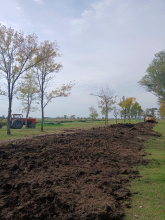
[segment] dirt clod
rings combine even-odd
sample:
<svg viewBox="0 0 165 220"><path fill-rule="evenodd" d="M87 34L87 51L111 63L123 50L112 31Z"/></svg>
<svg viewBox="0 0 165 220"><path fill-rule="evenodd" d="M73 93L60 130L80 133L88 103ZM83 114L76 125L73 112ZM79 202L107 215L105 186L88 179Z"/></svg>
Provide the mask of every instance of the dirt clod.
<svg viewBox="0 0 165 220"><path fill-rule="evenodd" d="M147 160L143 158L144 154L144 140L150 136L161 136L152 130L154 124L148 123L138 123L136 124L121 124L98 128L94 128L86 130L68 131L66 129L64 133L41 136L37 136L30 139L5 142L0 143L0 219L3 220L9 219L26 220L36 219L35 220L53 219L60 220L95 220L118 219L124 215L123 207L125 207L123 201L129 200L131 193L126 187L129 183L130 178L136 178L138 175L138 171L132 168L132 166L142 164L147 164ZM129 202L126 207L130 207Z"/></svg>

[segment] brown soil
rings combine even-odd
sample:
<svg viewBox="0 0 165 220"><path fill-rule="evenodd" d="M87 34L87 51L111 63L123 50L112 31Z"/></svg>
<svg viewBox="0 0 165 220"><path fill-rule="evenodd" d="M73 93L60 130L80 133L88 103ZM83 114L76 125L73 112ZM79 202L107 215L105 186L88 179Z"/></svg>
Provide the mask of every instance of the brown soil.
<svg viewBox="0 0 165 220"><path fill-rule="evenodd" d="M21 219L26 220L42 220L46 219L67 220L100 220L121 219L124 214L123 209L125 200L129 200L130 196L130 192L126 187L130 178L138 177L138 171L132 168L135 165L146 164L147 160L142 157L147 154L144 151L144 140L151 136L161 136L152 130L154 124L150 123L138 123L136 124L124 124L112 125L108 127L100 127L87 130L77 129L77 131L68 130L63 133L50 135L38 136L25 140L18 140L2 143L0 147L0 220L4 219L17 220Z"/></svg>

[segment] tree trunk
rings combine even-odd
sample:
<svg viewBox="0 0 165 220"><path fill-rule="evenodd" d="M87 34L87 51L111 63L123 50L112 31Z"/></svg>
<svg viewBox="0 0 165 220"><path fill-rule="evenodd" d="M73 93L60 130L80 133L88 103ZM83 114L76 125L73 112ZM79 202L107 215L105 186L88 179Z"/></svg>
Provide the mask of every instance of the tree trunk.
<svg viewBox="0 0 165 220"><path fill-rule="evenodd" d="M30 106L30 98L28 93L28 107L25 121L25 125L26 129L28 128L27 123L27 119L29 114Z"/></svg>
<svg viewBox="0 0 165 220"><path fill-rule="evenodd" d="M107 110L107 127L108 125L108 108Z"/></svg>
<svg viewBox="0 0 165 220"><path fill-rule="evenodd" d="M25 124L26 130L28 126L27 127L27 123L28 113L26 115Z"/></svg>
<svg viewBox="0 0 165 220"><path fill-rule="evenodd" d="M10 86L10 81L8 84L8 98L9 104L8 111L7 126L7 135L11 135L10 126L11 111L12 105L12 91L9 90L12 90Z"/></svg>
<svg viewBox="0 0 165 220"><path fill-rule="evenodd" d="M129 120L130 122L130 110L128 110Z"/></svg>
<svg viewBox="0 0 165 220"><path fill-rule="evenodd" d="M105 112L105 126L106 126L108 121L107 120L107 105L106 103Z"/></svg>
<svg viewBox="0 0 165 220"><path fill-rule="evenodd" d="M11 99L9 96L9 105L8 112L7 125L7 135L11 135L10 126L11 110Z"/></svg>
<svg viewBox="0 0 165 220"><path fill-rule="evenodd" d="M41 118L41 130L43 133L43 128L44 116L44 112L43 103L43 99L41 102L41 115L42 113Z"/></svg>
<svg viewBox="0 0 165 220"><path fill-rule="evenodd" d="M106 111L105 114L105 127L106 125L106 119L107 121L106 116Z"/></svg>
<svg viewBox="0 0 165 220"><path fill-rule="evenodd" d="M43 132L43 128L44 116L44 102L43 104L44 100L44 88L43 75L42 76L42 81L41 94L41 132Z"/></svg>

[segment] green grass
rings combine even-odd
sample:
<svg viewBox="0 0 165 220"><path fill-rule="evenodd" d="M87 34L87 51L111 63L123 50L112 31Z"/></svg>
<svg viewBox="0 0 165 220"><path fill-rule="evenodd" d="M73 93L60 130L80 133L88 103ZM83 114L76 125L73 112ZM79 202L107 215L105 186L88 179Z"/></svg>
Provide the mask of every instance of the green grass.
<svg viewBox="0 0 165 220"><path fill-rule="evenodd" d="M126 210L126 216L123 220L130 220L135 219L136 214L139 218L137 219L154 220L165 220L165 122L161 121L154 128L155 131L162 133L162 137L153 138L153 137L149 139L146 143L146 152L152 154L147 156L148 159L151 159L151 162L146 166L140 166L138 169L140 173L140 179L132 180L130 189L132 193L137 192L139 194L133 194L131 201L131 208ZM142 206L142 208L139 207Z"/></svg>
<svg viewBox="0 0 165 220"><path fill-rule="evenodd" d="M41 132L40 129L40 120L37 120L36 128L35 129L31 129L31 128L26 129L24 125L22 129L11 129L11 135L7 135L6 121L3 121L3 126L1 130L0 128L0 140L5 140L10 139L21 138L35 135L49 133L60 132L65 129L70 129L75 128L73 129L80 128L84 128L97 127L104 126L104 120L96 120L92 122L91 120L83 119L76 120L64 119L45 119L45 122L59 122L59 124L52 124L44 123L44 132ZM114 124L116 123L114 119L110 119L109 122L109 124ZM118 120L118 123L124 123L124 121L122 120ZM130 123L134 123L137 121L132 119ZM128 119L125 123L129 123Z"/></svg>

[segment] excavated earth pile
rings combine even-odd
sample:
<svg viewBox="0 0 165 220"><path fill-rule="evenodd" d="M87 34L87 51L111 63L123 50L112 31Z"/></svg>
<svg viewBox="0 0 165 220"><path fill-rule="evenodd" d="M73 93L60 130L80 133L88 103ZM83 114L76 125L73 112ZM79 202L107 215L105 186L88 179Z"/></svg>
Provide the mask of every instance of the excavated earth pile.
<svg viewBox="0 0 165 220"><path fill-rule="evenodd" d="M136 124L121 124L95 128L84 130L80 129L74 130L65 130L62 134L57 134L41 136L35 136L31 139L21 140L21 139L10 142L0 142L0 219L20 220L42 220L46 219L67 220L100 220L121 219L124 214L123 208L124 206L123 201L130 199L130 191L125 187L131 178L138 177L138 171L132 168L135 165L146 164L147 160L142 157L147 154L144 151L144 140L151 136L161 136L152 130L154 123L138 123Z"/></svg>

